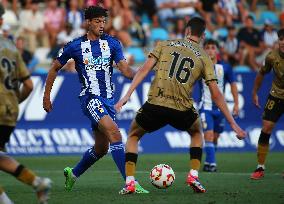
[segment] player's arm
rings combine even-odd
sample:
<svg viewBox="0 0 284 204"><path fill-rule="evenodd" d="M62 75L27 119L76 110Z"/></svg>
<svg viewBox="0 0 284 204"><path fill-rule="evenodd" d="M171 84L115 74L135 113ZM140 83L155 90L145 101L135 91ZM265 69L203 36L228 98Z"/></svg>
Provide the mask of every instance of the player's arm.
<svg viewBox="0 0 284 204"><path fill-rule="evenodd" d="M57 60L55 60L52 65L48 73L46 81L44 94L43 101L43 107L46 112L50 112L52 109L52 104L50 100L50 95L52 88L54 82L57 76L58 72L62 67L61 63Z"/></svg>
<svg viewBox="0 0 284 204"><path fill-rule="evenodd" d="M124 76L129 79L133 79L135 75L135 74L134 70L131 69L126 61L127 60L121 60L117 63L117 67Z"/></svg>
<svg viewBox="0 0 284 204"><path fill-rule="evenodd" d="M130 86L125 96L122 97L115 106L116 111L118 111L119 112L123 105L125 105L129 99L131 95L138 85L140 84L150 71L151 70L152 70L155 65L157 61L158 60L154 57L149 57L143 65L137 72L134 77Z"/></svg>
<svg viewBox="0 0 284 204"><path fill-rule="evenodd" d="M266 56L265 61L265 63L263 67L262 66L260 70L257 74L255 79L253 88L252 93L252 99L254 104L259 108L261 108L258 97L257 93L259 90L262 84L263 78L264 80L264 75L270 72L272 68L272 64L273 58L271 53L270 53Z"/></svg>
<svg viewBox="0 0 284 204"><path fill-rule="evenodd" d="M243 139L246 135L245 131L242 130L235 121L230 112L228 108L223 95L220 91L217 85L216 81L209 81L207 84L209 88L211 95L211 97L214 102L224 115L228 122L232 128L237 134L237 136L239 139Z"/></svg>
<svg viewBox="0 0 284 204"><path fill-rule="evenodd" d="M234 103L233 111L233 115L237 116L238 114L239 116L239 105L238 92L237 85L234 81L233 83L230 83L231 91L233 97Z"/></svg>
<svg viewBox="0 0 284 204"><path fill-rule="evenodd" d="M26 78L23 82L22 81L23 85L21 89L20 93L18 97L19 99L19 103L23 102L30 94L32 92L33 88L33 83L30 77L27 80Z"/></svg>

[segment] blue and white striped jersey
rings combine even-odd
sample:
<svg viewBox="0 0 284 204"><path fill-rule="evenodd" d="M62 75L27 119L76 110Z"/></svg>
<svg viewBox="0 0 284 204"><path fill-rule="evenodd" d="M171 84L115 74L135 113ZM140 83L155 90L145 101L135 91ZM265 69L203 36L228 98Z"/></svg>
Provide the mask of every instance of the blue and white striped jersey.
<svg viewBox="0 0 284 204"><path fill-rule="evenodd" d="M81 84L82 84L80 96L88 95L89 94L99 96L106 98L113 98L113 87L112 80L113 66L112 68L113 61L117 63L122 60L125 59L123 55L122 48L120 42L115 38L107 34L103 34L100 39L92 41L88 40L86 35L73 40L64 46L63 51L59 55L57 59L63 66L69 59L73 58L75 62L75 66L78 73L79 79Z"/></svg>
<svg viewBox="0 0 284 204"><path fill-rule="evenodd" d="M218 87L221 92L224 93L225 89L225 84L227 83L231 83L236 82L236 78L231 66L225 62L219 61L214 65L215 76L216 75L218 82ZM209 88L206 84L204 80L200 80L201 100L199 106L200 109L207 110L218 110L218 108L214 102L212 101L210 92Z"/></svg>

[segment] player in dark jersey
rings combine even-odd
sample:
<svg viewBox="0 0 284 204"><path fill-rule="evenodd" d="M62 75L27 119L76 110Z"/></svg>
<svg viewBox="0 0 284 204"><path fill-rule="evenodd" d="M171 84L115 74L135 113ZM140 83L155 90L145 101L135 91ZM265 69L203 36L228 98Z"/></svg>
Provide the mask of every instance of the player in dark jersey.
<svg viewBox="0 0 284 204"><path fill-rule="evenodd" d="M108 152L109 147L114 160L124 179L125 179L125 161L124 146L122 142L122 138L115 120L115 115L112 78L113 68L113 61L125 77L132 79L135 73L129 67L123 55L121 44L116 38L103 33L106 21L107 12L104 8L96 6L91 6L85 9L85 18L88 29L87 34L72 41L67 44L53 63L47 77L43 102L44 109L49 113L52 109L52 105L50 99L50 94L53 84L58 72L67 62L71 58L75 61L75 65L81 84L81 92L79 96L83 113L89 118L94 135L95 141L95 146L87 150L78 164L73 168L67 167L63 170L66 178L65 187L67 191L71 190L77 178L81 175L91 166ZM148 193L139 185L136 181L137 193Z"/></svg>
<svg viewBox="0 0 284 204"><path fill-rule="evenodd" d="M203 193L206 191L199 181L198 176L202 154L202 147L203 139L198 114L193 106L193 100L191 96L194 83L203 78L209 87L211 94L213 100L223 113L225 117L229 122L232 128L237 134L240 139L244 138L246 134L237 124L231 115L224 100L224 98L217 85L212 62L208 56L199 44L204 35L205 27L205 22L202 18L195 17L190 20L186 27L185 39L159 42L151 53L145 63L136 74L128 91L116 105L117 112L128 101L132 93L138 85L155 66L155 76L150 88L147 101L137 113L136 117L133 121L130 128L126 148L126 186L119 192L122 194L127 194L135 192L135 172L138 155L138 142L145 133L157 130L168 124L169 124L177 129L186 131L191 135L190 162L191 169L188 174L187 181L188 185L196 192Z"/></svg>
<svg viewBox="0 0 284 204"><path fill-rule="evenodd" d="M274 77L269 95L265 106L263 115L262 120L262 128L260 136L258 142L257 152L258 164L256 169L251 175L251 179L260 179L264 177L265 163L266 157L269 150L269 142L270 136L276 123L283 114L284 112L284 29L280 29L278 32L278 42L279 48L272 51L266 56L264 66L260 70L255 79L252 96L253 96L253 103L259 108L261 108L259 102L257 93L261 86L265 74L269 74L272 69L274 73Z"/></svg>
<svg viewBox="0 0 284 204"><path fill-rule="evenodd" d="M30 78L30 74L19 52L13 42L0 35L0 170L1 170L12 175L22 182L33 187L36 191L39 203L46 203L48 199L48 194L51 187L51 180L47 178L39 178L36 174L26 167L25 167L14 159L5 153L5 145L9 140L11 134L15 128L19 110L19 103L23 102L30 94L33 88L33 84ZM0 204L12 204L12 202L0 186ZM0 28L3 21L2 16L5 13L2 5L0 2ZM19 87L22 83L22 88Z"/></svg>
<svg viewBox="0 0 284 204"><path fill-rule="evenodd" d="M202 95L199 108L202 125L204 134L205 144L205 150L206 156L203 171L209 172L213 172L217 171L217 164L215 156L215 150L217 147L217 143L219 136L223 131L225 123L225 119L223 115L219 109L213 101L212 102L211 95L209 89L206 85L204 80L200 80L201 95ZM236 83L236 78L231 66L223 61L217 60L218 48L218 42L212 39L209 39L204 42L204 49L214 63L214 68L218 83L219 90L224 94L226 82L228 82L231 88L231 92L234 100L233 115L238 115L238 93Z"/></svg>

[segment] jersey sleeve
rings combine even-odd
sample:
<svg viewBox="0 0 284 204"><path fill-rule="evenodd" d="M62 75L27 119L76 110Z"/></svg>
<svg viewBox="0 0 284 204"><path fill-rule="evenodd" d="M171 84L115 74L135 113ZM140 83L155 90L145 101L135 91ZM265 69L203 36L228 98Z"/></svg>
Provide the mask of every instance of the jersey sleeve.
<svg viewBox="0 0 284 204"><path fill-rule="evenodd" d="M261 68L259 72L262 74L266 74L270 72L273 66L273 55L271 51L266 57L265 60L264 64Z"/></svg>
<svg viewBox="0 0 284 204"><path fill-rule="evenodd" d="M30 73L26 66L24 61L23 61L22 57L19 52L17 52L16 57L17 60L16 61L17 70L19 70L17 74L17 76L18 80L22 82L29 78L30 78Z"/></svg>
<svg viewBox="0 0 284 204"><path fill-rule="evenodd" d="M158 42L158 43L154 49L148 54L148 57L154 57L158 60L160 58L162 49L162 42Z"/></svg>
<svg viewBox="0 0 284 204"><path fill-rule="evenodd" d="M123 55L122 47L120 41L116 40L114 40L114 49L112 55L113 53L113 60L114 60L116 64L120 61L123 60L125 60L124 53Z"/></svg>
<svg viewBox="0 0 284 204"><path fill-rule="evenodd" d="M202 78L204 79L206 84L209 85L207 84L211 81L217 81L217 79L214 71L214 67L213 63L209 57L203 57L205 58L201 58L203 65L202 74Z"/></svg>
<svg viewBox="0 0 284 204"><path fill-rule="evenodd" d="M233 71L232 67L228 64L226 64L226 68L228 69L226 69L225 78L226 81L231 84L232 83L236 82L236 77L234 72Z"/></svg>
<svg viewBox="0 0 284 204"><path fill-rule="evenodd" d="M66 44L60 51L59 51L57 59L59 61L62 66L66 64L68 60L72 58L72 50L71 43Z"/></svg>

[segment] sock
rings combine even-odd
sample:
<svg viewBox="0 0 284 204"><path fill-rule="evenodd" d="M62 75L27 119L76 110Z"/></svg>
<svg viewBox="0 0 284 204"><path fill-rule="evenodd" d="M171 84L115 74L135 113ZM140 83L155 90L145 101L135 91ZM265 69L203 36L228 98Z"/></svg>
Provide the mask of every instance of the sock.
<svg viewBox="0 0 284 204"><path fill-rule="evenodd" d="M199 170L202 156L202 151L201 147L191 147L190 150L190 165L191 169L199 171L197 170Z"/></svg>
<svg viewBox="0 0 284 204"><path fill-rule="evenodd" d="M257 166L257 170L259 168L263 168L261 169L265 170L265 165L262 165L258 164Z"/></svg>
<svg viewBox="0 0 284 204"><path fill-rule="evenodd" d="M97 155L95 152L94 147L91 148L89 148L84 154L79 163L74 167L72 171L75 177L76 176L78 178L80 176L90 167L97 161L105 155Z"/></svg>
<svg viewBox="0 0 284 204"><path fill-rule="evenodd" d="M13 174L18 180L24 183L32 186L34 181L36 177L35 173L30 170L26 168L22 165L20 164L17 168L15 172Z"/></svg>
<svg viewBox="0 0 284 204"><path fill-rule="evenodd" d="M0 203L11 204L13 204L13 202L12 202L4 191L4 190L1 186L0 189Z"/></svg>
<svg viewBox="0 0 284 204"><path fill-rule="evenodd" d="M258 141L257 153L258 163L260 165L264 165L266 158L267 155L269 150L269 142L270 136L271 134L264 133L262 130Z"/></svg>
<svg viewBox="0 0 284 204"><path fill-rule="evenodd" d="M134 176L126 176L126 183L128 183L132 181L136 181L135 180Z"/></svg>
<svg viewBox="0 0 284 204"><path fill-rule="evenodd" d="M213 142L214 144L215 154L217 152L218 146L218 141L217 140Z"/></svg>
<svg viewBox="0 0 284 204"><path fill-rule="evenodd" d="M213 142L206 141L205 143L205 147L206 157L205 162L210 164L211 165L216 165L215 153L215 149L214 144Z"/></svg>
<svg viewBox="0 0 284 204"><path fill-rule="evenodd" d="M126 175L127 177L129 176L133 176L134 178L136 168L136 164L138 156L138 154L134 153L126 153L125 156L125 167Z"/></svg>
<svg viewBox="0 0 284 204"><path fill-rule="evenodd" d="M110 145L110 149L113 159L115 162L124 180L126 179L125 170L125 159L124 146L122 142L116 142L111 144Z"/></svg>
<svg viewBox="0 0 284 204"><path fill-rule="evenodd" d="M190 170L190 175L195 176L193 177L198 177L198 171L193 169Z"/></svg>

